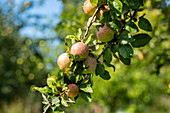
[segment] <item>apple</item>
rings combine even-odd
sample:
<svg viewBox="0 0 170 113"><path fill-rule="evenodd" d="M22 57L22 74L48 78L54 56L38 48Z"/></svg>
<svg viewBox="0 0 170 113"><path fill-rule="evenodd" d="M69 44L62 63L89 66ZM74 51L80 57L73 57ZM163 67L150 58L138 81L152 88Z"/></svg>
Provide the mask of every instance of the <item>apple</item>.
<svg viewBox="0 0 170 113"><path fill-rule="evenodd" d="M69 65L70 67L70 61L68 55L68 53L65 53L61 54L58 58L57 63L59 67L62 71L69 71L70 69Z"/></svg>
<svg viewBox="0 0 170 113"><path fill-rule="evenodd" d="M98 33L97 31L97 36L98 40L102 41L103 42L107 42L111 41L114 37L115 30L114 32L110 27L105 24L103 27L100 27Z"/></svg>
<svg viewBox="0 0 170 113"><path fill-rule="evenodd" d="M96 7L91 5L93 4L90 3L90 0L86 0L84 3L83 9L86 14L91 16L92 14L93 16L94 11L95 13Z"/></svg>
<svg viewBox="0 0 170 113"><path fill-rule="evenodd" d="M69 90L68 89L67 96L69 97L73 97L73 98L77 96L79 93L79 87L78 89L77 85L73 84L69 84L68 86Z"/></svg>
<svg viewBox="0 0 170 113"><path fill-rule="evenodd" d="M85 61L85 65L89 68L84 72L87 73L91 73L95 71L97 65L97 61L96 58L90 56L89 55Z"/></svg>
<svg viewBox="0 0 170 113"><path fill-rule="evenodd" d="M73 44L71 48L70 53L74 55L75 56L79 56L80 59L84 58L82 59L84 59L85 57L86 59L89 53L89 49L86 44L85 44L81 42L77 42Z"/></svg>

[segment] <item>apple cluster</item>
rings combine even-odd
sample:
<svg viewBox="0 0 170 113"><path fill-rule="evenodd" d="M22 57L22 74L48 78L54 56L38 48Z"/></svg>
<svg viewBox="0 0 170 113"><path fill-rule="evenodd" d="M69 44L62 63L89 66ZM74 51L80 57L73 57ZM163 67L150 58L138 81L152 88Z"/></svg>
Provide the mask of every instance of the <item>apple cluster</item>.
<svg viewBox="0 0 170 113"><path fill-rule="evenodd" d="M72 71L71 62L70 58L69 57L70 54L74 56L75 60L79 61L83 61L83 62L87 68L83 72L83 74L93 73L95 70L97 65L97 61L94 55L89 55L93 53L89 53L89 49L87 45L80 41L73 43L70 50L71 51L61 54L58 58L57 63L60 69L61 70L66 73L69 73L67 72ZM99 41L103 42L107 42L111 41L114 37L115 32L106 24L104 24L104 26L99 28L98 32L97 33L97 37ZM67 96L70 97L76 97L79 93L79 89L78 85L74 83L70 83L69 85L68 83L68 89L66 93ZM84 3L83 9L86 14L91 16L92 15L93 15L96 9L96 7L91 4L90 1L91 0L86 0ZM98 14L99 18L105 11L111 10L110 9L108 6L108 5L103 5L103 7L101 7L99 12ZM49 82L48 84L47 82L48 86L50 86Z"/></svg>
<svg viewBox="0 0 170 113"><path fill-rule="evenodd" d="M115 31L110 28L106 23L103 27L100 27L98 33L97 31L97 36L98 40L102 41L103 42L107 42L111 41L114 37ZM91 4L90 1L91 0L86 0L84 3L83 9L86 14L91 16L92 15L93 15L96 9L96 7ZM110 9L108 5L106 4L101 7L99 12L98 13L99 19L100 17L105 11L109 11Z"/></svg>
<svg viewBox="0 0 170 113"><path fill-rule="evenodd" d="M70 53L65 53L61 54L58 58L57 63L59 67L62 71L67 72L71 70L70 62L71 64L71 62L69 58L69 54L73 55L74 56L76 60L83 60L86 67L88 67L88 69L84 71L84 75L86 73L91 73L95 71L97 63L96 58L89 55L89 49L87 45L82 42L77 42L73 44L71 48ZM78 95L79 91L78 87L76 87L78 86L72 83L68 85L69 90L67 94L68 97L76 97Z"/></svg>
<svg viewBox="0 0 170 113"><path fill-rule="evenodd" d="M73 55L76 61L77 60L81 61L83 60L86 67L89 67L83 71L83 74L93 73L95 70L97 65L97 61L94 55L90 55L88 46L82 42L81 43L80 41L75 43L71 46L71 50L68 52L61 54L58 58L57 63L60 69L64 72L68 72L72 70L71 63L71 61L69 57L69 54ZM107 42L111 41L114 37L115 32L106 24L104 24L104 26L99 28L98 32L97 33L97 39L102 42ZM84 3L83 9L86 14L91 16L92 15L93 15L96 9L96 7L91 4L90 1L91 0L86 0ZM74 83L70 83L72 84L68 84L68 89L67 96L70 97L76 97L79 93L79 89L77 85ZM107 6L109 5L104 5L99 9L101 10L98 13L99 18L104 12L109 10L111 9Z"/></svg>

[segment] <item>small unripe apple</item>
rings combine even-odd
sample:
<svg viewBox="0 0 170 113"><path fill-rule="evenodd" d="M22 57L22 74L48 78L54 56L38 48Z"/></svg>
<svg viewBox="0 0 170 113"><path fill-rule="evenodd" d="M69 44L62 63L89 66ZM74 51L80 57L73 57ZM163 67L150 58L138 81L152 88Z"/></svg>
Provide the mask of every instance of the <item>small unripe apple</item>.
<svg viewBox="0 0 170 113"><path fill-rule="evenodd" d="M97 36L98 40L102 41L103 42L107 42L111 41L114 37L114 32L116 31L114 31L109 27L105 24L103 27L100 27L98 33L97 31Z"/></svg>
<svg viewBox="0 0 170 113"><path fill-rule="evenodd" d="M77 85L73 84L69 84L68 86L69 90L68 89L67 96L69 97L73 97L73 98L77 96L79 92L79 87L78 89Z"/></svg>
<svg viewBox="0 0 170 113"><path fill-rule="evenodd" d="M86 73L91 73L95 71L97 63L96 58L90 56L89 55L85 61L85 65L89 67L88 68L85 72Z"/></svg>
<svg viewBox="0 0 170 113"><path fill-rule="evenodd" d="M70 53L74 55L75 56L79 56L81 58L86 58L87 57L89 53L89 49L86 44L85 44L81 42L77 42L73 44L71 48Z"/></svg>
<svg viewBox="0 0 170 113"><path fill-rule="evenodd" d="M91 16L92 14L93 16L94 11L95 13L96 7L91 5L93 4L90 3L90 0L86 0L84 3L83 9L86 14Z"/></svg>
<svg viewBox="0 0 170 113"><path fill-rule="evenodd" d="M110 9L108 5L104 5L104 7L101 7L99 13L98 12L99 18L105 11L109 11Z"/></svg>
<svg viewBox="0 0 170 113"><path fill-rule="evenodd" d="M68 55L68 53L65 53L61 54L58 58L57 63L59 67L62 71L66 71L70 70L70 66L69 68L70 64L70 61Z"/></svg>

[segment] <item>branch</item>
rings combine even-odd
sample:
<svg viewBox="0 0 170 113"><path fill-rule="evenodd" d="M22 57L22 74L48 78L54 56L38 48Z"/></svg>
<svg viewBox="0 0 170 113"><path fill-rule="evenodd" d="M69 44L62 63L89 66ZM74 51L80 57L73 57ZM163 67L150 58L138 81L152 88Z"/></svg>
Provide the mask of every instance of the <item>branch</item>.
<svg viewBox="0 0 170 113"><path fill-rule="evenodd" d="M67 92L66 90L62 92L58 97L58 98L62 96L63 94Z"/></svg>
<svg viewBox="0 0 170 113"><path fill-rule="evenodd" d="M100 7L97 7L93 15L91 16L93 17L90 17L87 23L87 27L84 37L82 37L82 39L80 40L82 40L88 35L89 29L91 26L93 22L96 15L100 9Z"/></svg>
<svg viewBox="0 0 170 113"><path fill-rule="evenodd" d="M107 43L102 51L97 58L97 62L99 63L99 59L108 47L111 45L112 41L111 41Z"/></svg>

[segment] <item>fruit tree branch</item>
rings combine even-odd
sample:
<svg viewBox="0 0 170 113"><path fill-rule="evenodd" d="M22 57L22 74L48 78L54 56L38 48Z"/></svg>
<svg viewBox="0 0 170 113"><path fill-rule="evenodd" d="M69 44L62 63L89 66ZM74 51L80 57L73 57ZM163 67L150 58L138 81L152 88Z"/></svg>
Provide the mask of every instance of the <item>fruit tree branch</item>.
<svg viewBox="0 0 170 113"><path fill-rule="evenodd" d="M108 47L111 45L112 41L111 41L107 43L100 54L99 55L96 60L97 60L98 64L99 63L99 59Z"/></svg>
<svg viewBox="0 0 170 113"><path fill-rule="evenodd" d="M96 15L100 9L100 7L97 7L93 15L91 16L93 17L90 17L87 23L87 27L84 37L82 37L82 39L80 40L82 40L88 35L89 29L91 26L93 22Z"/></svg>

